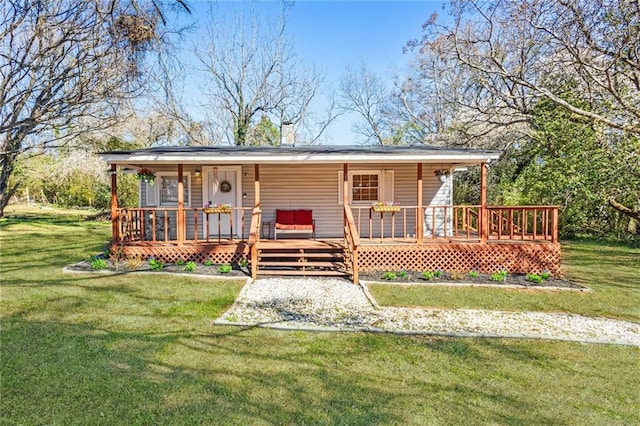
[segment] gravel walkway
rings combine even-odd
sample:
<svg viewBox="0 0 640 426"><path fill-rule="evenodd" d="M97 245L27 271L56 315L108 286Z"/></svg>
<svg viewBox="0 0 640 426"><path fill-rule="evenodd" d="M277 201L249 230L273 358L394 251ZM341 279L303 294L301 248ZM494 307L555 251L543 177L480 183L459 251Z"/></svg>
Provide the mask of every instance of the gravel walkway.
<svg viewBox="0 0 640 426"><path fill-rule="evenodd" d="M560 313L510 312L475 310L453 310L379 307L365 286L361 287L344 280L334 279L299 279L269 278L247 283L231 308L215 321L216 324L227 324L278 328L335 331L348 331L363 330L398 333L456 336L517 337L601 343L610 343L640 346L640 324L630 322Z"/></svg>

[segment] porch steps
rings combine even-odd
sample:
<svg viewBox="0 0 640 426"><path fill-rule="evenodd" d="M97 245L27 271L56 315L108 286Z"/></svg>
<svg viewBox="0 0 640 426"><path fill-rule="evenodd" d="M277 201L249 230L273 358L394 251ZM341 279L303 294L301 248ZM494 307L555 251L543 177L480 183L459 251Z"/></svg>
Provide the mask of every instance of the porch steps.
<svg viewBox="0 0 640 426"><path fill-rule="evenodd" d="M272 243L258 248L258 275L305 276L349 276L345 262L344 247L335 243L323 245L316 240L310 240L308 244L297 240L289 246L286 240L278 240L278 244Z"/></svg>

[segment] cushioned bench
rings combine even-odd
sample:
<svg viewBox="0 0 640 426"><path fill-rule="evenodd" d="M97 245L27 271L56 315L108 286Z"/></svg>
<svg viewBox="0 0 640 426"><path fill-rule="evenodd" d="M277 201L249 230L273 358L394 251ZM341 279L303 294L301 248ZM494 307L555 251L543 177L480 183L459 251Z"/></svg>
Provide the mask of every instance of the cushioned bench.
<svg viewBox="0 0 640 426"><path fill-rule="evenodd" d="M312 210L282 210L276 209L276 218L274 226L274 238L276 240L279 234L310 234L315 240L315 224L312 216Z"/></svg>

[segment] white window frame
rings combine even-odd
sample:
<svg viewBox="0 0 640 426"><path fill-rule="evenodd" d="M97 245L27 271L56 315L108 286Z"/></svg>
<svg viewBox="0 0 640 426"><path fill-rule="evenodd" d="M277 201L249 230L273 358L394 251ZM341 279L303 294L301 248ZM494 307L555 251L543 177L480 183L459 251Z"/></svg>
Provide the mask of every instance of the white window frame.
<svg viewBox="0 0 640 426"><path fill-rule="evenodd" d="M156 189L156 205L159 207L177 207L178 203L162 203L160 194L161 186L161 179L164 177L175 177L177 180L178 174L177 172L156 172L156 180L154 186ZM191 180L190 173L186 172L188 173L183 173L183 186L184 184L187 191L188 199L184 199L184 207L191 207L191 199L192 195Z"/></svg>
<svg viewBox="0 0 640 426"><path fill-rule="evenodd" d="M349 200L350 204L357 205L371 205L372 202L379 201L381 196L384 191L383 175L381 170L356 170L352 171L349 171ZM354 176L363 176L365 175L370 176L374 175L377 176L378 186L378 199L374 200L353 200L353 192L354 188L353 186Z"/></svg>
<svg viewBox="0 0 640 426"><path fill-rule="evenodd" d="M376 201L395 201L393 197L394 193L394 170L383 170L379 169L373 170L368 169L366 170L349 170L348 183L349 196L348 199L350 205L370 205ZM378 175L378 200L366 201L353 201L353 175ZM339 205L343 205L343 171L338 171L338 201Z"/></svg>

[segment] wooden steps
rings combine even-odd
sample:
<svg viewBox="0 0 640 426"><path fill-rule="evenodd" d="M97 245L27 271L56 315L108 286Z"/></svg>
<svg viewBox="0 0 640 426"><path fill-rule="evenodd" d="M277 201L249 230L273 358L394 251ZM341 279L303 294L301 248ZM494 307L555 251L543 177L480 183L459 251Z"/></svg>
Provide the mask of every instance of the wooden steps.
<svg viewBox="0 0 640 426"><path fill-rule="evenodd" d="M316 240L279 240L275 241L266 241L258 246L257 275L282 276L349 276L348 268L345 262L344 248L341 244L333 242L327 243Z"/></svg>

